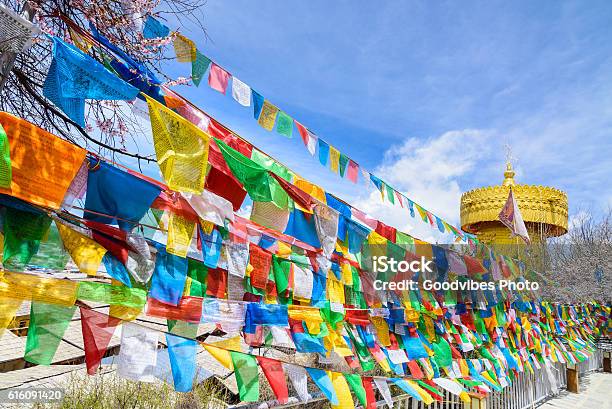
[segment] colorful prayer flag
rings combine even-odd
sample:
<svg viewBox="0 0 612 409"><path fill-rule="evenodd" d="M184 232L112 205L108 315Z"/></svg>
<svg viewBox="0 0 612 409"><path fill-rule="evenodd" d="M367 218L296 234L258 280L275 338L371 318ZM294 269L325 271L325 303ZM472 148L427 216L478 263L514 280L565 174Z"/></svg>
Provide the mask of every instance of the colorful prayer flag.
<svg viewBox="0 0 612 409"><path fill-rule="evenodd" d="M251 100L251 88L246 84L237 78L238 77L232 76L232 97L240 104L247 107L250 106Z"/></svg>
<svg viewBox="0 0 612 409"><path fill-rule="evenodd" d="M63 336L74 314L76 306L68 307L58 305L46 304L35 301L31 303L30 321L28 331L24 359L29 362L40 365L50 365Z"/></svg>
<svg viewBox="0 0 612 409"><path fill-rule="evenodd" d="M199 87L201 80L208 69L211 63L211 61L208 57L196 50L196 58L192 62L192 80L195 85Z"/></svg>
<svg viewBox="0 0 612 409"><path fill-rule="evenodd" d="M277 123L277 127L276 129L278 133L287 137L290 138L292 137L293 125L293 119L283 111L279 111L278 116Z"/></svg>
<svg viewBox="0 0 612 409"><path fill-rule="evenodd" d="M197 49L195 43L190 39L179 33L177 33L173 43L176 58L178 62L192 62L196 60Z"/></svg>
<svg viewBox="0 0 612 409"><path fill-rule="evenodd" d="M232 75L226 71L215 63L213 61L209 73L209 86L225 95L229 79Z"/></svg>
<svg viewBox="0 0 612 409"><path fill-rule="evenodd" d="M116 328L121 322L121 320L99 312L82 307L80 307L81 323L87 371L88 375L95 375L102 359L107 351L108 346Z"/></svg>
<svg viewBox="0 0 612 409"><path fill-rule="evenodd" d="M266 100L265 99L258 121L259 125L270 132L273 129L276 119L278 112L278 108Z"/></svg>

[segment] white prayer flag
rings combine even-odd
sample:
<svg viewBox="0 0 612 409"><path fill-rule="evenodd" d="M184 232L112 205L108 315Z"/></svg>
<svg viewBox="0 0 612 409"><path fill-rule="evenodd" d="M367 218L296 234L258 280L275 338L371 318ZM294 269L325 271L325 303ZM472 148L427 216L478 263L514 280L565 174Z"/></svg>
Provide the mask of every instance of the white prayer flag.
<svg viewBox="0 0 612 409"><path fill-rule="evenodd" d="M294 298L297 298L305 300L310 300L312 296L313 284L313 273L309 269L301 267L297 264L293 264L294 274Z"/></svg>
<svg viewBox="0 0 612 409"><path fill-rule="evenodd" d="M155 371L157 355L158 337L158 332L155 330L124 322L122 330L120 352L119 351L117 370L118 375L124 378L145 382L155 382Z"/></svg>
<svg viewBox="0 0 612 409"><path fill-rule="evenodd" d="M232 79L232 97L240 104L244 106L250 106L251 96L251 88L246 84L238 79L237 77L233 76Z"/></svg>
<svg viewBox="0 0 612 409"><path fill-rule="evenodd" d="M223 226L226 219L233 221L234 217L232 204L228 200L209 191L205 190L200 194L194 194L186 192L181 193L183 196L192 207L201 219L208 221L214 224Z"/></svg>
<svg viewBox="0 0 612 409"><path fill-rule="evenodd" d="M389 407L389 408L393 408L393 402L389 388L386 379L377 378L373 378L373 380L379 390L385 401Z"/></svg>
<svg viewBox="0 0 612 409"><path fill-rule="evenodd" d="M301 401L307 401L313 398L308 392L307 383L307 372L303 367L287 363L283 363L283 368L285 372L288 376Z"/></svg>

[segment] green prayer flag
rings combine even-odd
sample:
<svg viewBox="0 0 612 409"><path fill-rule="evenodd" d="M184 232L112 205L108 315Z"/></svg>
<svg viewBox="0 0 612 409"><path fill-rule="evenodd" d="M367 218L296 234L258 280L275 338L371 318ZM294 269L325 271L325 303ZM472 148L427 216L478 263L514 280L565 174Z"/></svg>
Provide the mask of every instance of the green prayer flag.
<svg viewBox="0 0 612 409"><path fill-rule="evenodd" d="M438 364L439 367L446 367L452 364L452 355L450 347L448 343L444 338L440 336L437 342L432 343L434 353L433 357L434 361Z"/></svg>
<svg viewBox="0 0 612 409"><path fill-rule="evenodd" d="M188 269L187 276L191 278L190 296L206 297L207 285L207 275L208 271L206 266L202 262L189 258L188 259Z"/></svg>
<svg viewBox="0 0 612 409"><path fill-rule="evenodd" d="M190 338L194 339L197 337L198 327L198 323L192 323L180 320L172 320L168 319L167 322L168 329L170 333L186 338Z"/></svg>
<svg viewBox="0 0 612 409"><path fill-rule="evenodd" d="M291 266L291 262L285 259L279 257L273 254L272 267L274 278L276 285L277 293L284 296L289 286L289 277Z"/></svg>
<svg viewBox="0 0 612 409"><path fill-rule="evenodd" d="M344 177L347 168L348 162L349 164L349 159L346 155L341 153L339 159L339 172L341 177Z"/></svg>
<svg viewBox="0 0 612 409"><path fill-rule="evenodd" d="M281 178L290 182L292 178L290 170L264 153L254 148L251 155L251 160L258 164L264 168L274 173Z"/></svg>
<svg viewBox="0 0 612 409"><path fill-rule="evenodd" d="M387 198L388 202L389 200L393 205L395 202L395 196L394 192L395 192L393 188L386 184L385 183Z"/></svg>
<svg viewBox="0 0 612 409"><path fill-rule="evenodd" d="M211 63L211 60L203 54L196 50L196 58L192 62L192 80L195 85L199 86L200 82Z"/></svg>
<svg viewBox="0 0 612 409"><path fill-rule="evenodd" d="M50 227L47 234L40 242L38 251L32 258L29 263L31 265L42 267L54 270L63 270L70 259L70 255L65 249L56 225L53 223Z"/></svg>
<svg viewBox="0 0 612 409"><path fill-rule="evenodd" d="M290 138L292 137L293 125L293 119L283 111L279 111L277 118L277 129L276 127L278 133L287 137Z"/></svg>
<svg viewBox="0 0 612 409"><path fill-rule="evenodd" d="M237 352L230 351L231 358L235 372L236 381L239 391L239 397L242 402L257 402L259 399L259 377L257 361L254 356Z"/></svg>
<svg viewBox="0 0 612 409"><path fill-rule="evenodd" d="M5 265L9 265L13 268L21 268L30 262L32 258L37 252L39 248L40 242L46 234L51 224L51 219L45 214L41 212L37 213L15 209L16 208L6 208L4 222L4 248L3 255Z"/></svg>
<svg viewBox="0 0 612 409"><path fill-rule="evenodd" d="M281 187L276 179L268 173L267 169L230 147L221 140L215 139L218 146L228 166L234 175L241 183L253 201L274 202L279 208L286 209L288 206L288 195Z"/></svg>
<svg viewBox="0 0 612 409"><path fill-rule="evenodd" d="M10 146L8 138L6 133L4 129L0 123L0 187L7 188L11 188L12 174L12 169L10 155Z"/></svg>
<svg viewBox="0 0 612 409"><path fill-rule="evenodd" d="M76 306L68 307L41 303L33 301L31 305L30 322L28 331L24 359L29 362L40 365L50 365L62 338L76 310Z"/></svg>
<svg viewBox="0 0 612 409"><path fill-rule="evenodd" d="M364 408L367 407L367 400L365 388L364 388L362 383L361 376L357 374L351 374L343 373L344 376L348 384Z"/></svg>
<svg viewBox="0 0 612 409"><path fill-rule="evenodd" d="M125 286L117 286L104 283L85 281L81 281L78 286L77 299L82 300L98 302L113 305L119 305L131 308L143 308L146 302L147 293L145 289L136 288L132 288Z"/></svg>

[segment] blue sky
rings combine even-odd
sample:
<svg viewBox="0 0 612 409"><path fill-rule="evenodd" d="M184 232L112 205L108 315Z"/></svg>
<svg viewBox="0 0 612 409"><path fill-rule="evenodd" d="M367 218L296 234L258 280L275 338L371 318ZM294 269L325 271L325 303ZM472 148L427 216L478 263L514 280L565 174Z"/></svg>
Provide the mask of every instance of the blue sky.
<svg viewBox="0 0 612 409"><path fill-rule="evenodd" d="M598 213L612 205L612 189L608 179L612 173L612 3L605 1L486 1L438 2L393 1L381 2L347 1L328 2L320 1L232 1L208 0L202 10L207 36L195 25L185 20L181 32L194 40L204 53L356 161L393 184L422 205L456 224L459 219L459 199L461 192L484 185L501 183L504 162L504 144L511 144L520 183L553 185L568 193L572 215L581 209ZM231 98L210 89L204 79L199 88L181 86L176 89L256 145L296 171L386 221L425 237L432 232L399 208L392 209L380 203L370 189L341 180L308 155L296 132L292 140L260 128L252 117L252 109L242 107ZM174 76L190 74L190 64L172 63L166 68ZM173 30L179 23L172 18L167 23Z"/></svg>

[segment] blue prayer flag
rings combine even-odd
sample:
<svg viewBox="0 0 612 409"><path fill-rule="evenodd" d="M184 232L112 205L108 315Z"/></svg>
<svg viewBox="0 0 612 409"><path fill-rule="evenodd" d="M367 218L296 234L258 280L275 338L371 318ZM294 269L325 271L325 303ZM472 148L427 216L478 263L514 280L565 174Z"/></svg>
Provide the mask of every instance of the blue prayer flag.
<svg viewBox="0 0 612 409"><path fill-rule="evenodd" d="M132 287L129 274L125 266L115 257L108 251L103 257L102 261L105 267L107 273L114 279L119 281L123 284L128 287Z"/></svg>
<svg viewBox="0 0 612 409"><path fill-rule="evenodd" d="M264 97L254 90L252 90L253 103L254 109L254 117L256 120L258 119L262 109L264 102Z"/></svg>
<svg viewBox="0 0 612 409"><path fill-rule="evenodd" d="M328 399L332 405L338 405L339 403L337 395L331 380L325 371L320 369L305 367L306 370L315 383Z"/></svg>
<svg viewBox="0 0 612 409"><path fill-rule="evenodd" d="M328 162L329 156L329 145L324 141L320 138L318 138L319 158L320 163L324 166L326 166Z"/></svg>
<svg viewBox="0 0 612 409"><path fill-rule="evenodd" d="M153 17L149 15L145 23L143 31L143 38L150 39L166 37L170 34L170 29L158 20Z"/></svg>
<svg viewBox="0 0 612 409"><path fill-rule="evenodd" d="M167 333L166 338L171 369L173 377L175 390L179 392L188 392L192 390L196 371L196 355L197 341L190 339L177 336Z"/></svg>
<svg viewBox="0 0 612 409"><path fill-rule="evenodd" d="M176 306L180 300L185 286L188 264L187 259L169 253L162 247L158 245L155 266L152 278L149 296L161 302Z"/></svg>

